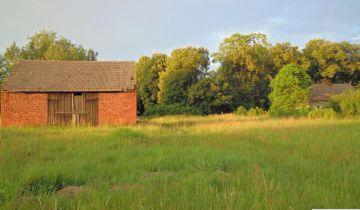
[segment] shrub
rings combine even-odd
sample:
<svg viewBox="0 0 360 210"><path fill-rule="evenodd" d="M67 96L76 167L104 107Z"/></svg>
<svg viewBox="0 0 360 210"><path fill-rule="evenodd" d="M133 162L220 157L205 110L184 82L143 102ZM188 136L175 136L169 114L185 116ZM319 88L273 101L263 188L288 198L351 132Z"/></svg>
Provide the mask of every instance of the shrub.
<svg viewBox="0 0 360 210"><path fill-rule="evenodd" d="M269 96L271 103L270 111L273 116L283 116L303 114L303 111L306 109L310 87L312 83L310 76L301 68L293 64L290 64L283 67L272 81L270 85L272 91Z"/></svg>
<svg viewBox="0 0 360 210"><path fill-rule="evenodd" d="M322 108L318 108L311 110L308 114L308 118L313 119L319 118L332 119L336 118L337 114L333 109L329 108L325 108L321 109Z"/></svg>
<svg viewBox="0 0 360 210"><path fill-rule="evenodd" d="M203 115L203 114L202 110L186 105L180 104L169 104L171 105L165 104L157 104L152 107L148 109L148 115L152 116L156 116L175 115Z"/></svg>
<svg viewBox="0 0 360 210"><path fill-rule="evenodd" d="M346 116L356 116L360 115L360 89L353 91L348 91L338 95L331 97L329 104L331 108L337 112Z"/></svg>
<svg viewBox="0 0 360 210"><path fill-rule="evenodd" d="M245 107L241 106L240 106L236 109L235 114L242 116L246 116L247 112L247 109Z"/></svg>
<svg viewBox="0 0 360 210"><path fill-rule="evenodd" d="M250 108L247 113L248 116L257 116L266 114L266 111L261 108L255 107L254 108Z"/></svg>

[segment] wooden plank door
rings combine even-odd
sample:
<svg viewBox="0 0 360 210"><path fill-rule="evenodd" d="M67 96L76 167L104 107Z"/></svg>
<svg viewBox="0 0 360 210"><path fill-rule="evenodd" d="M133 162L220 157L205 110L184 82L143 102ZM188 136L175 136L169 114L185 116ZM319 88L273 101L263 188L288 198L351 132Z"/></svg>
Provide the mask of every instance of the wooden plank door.
<svg viewBox="0 0 360 210"><path fill-rule="evenodd" d="M84 117L85 117L85 121L87 125L90 125L94 126L98 124L98 94L96 93L85 93L84 96L85 111L86 113Z"/></svg>
<svg viewBox="0 0 360 210"><path fill-rule="evenodd" d="M48 125L59 125L63 126L68 125L90 125L94 126L98 124L98 94L96 93L59 93L49 93L48 96Z"/></svg>
<svg viewBox="0 0 360 210"><path fill-rule="evenodd" d="M68 93L49 93L48 96L48 124L51 125L70 125L72 121L72 94Z"/></svg>
<svg viewBox="0 0 360 210"><path fill-rule="evenodd" d="M85 116L86 114L84 105L84 101L83 94L73 94L73 124L76 125L84 125L85 123Z"/></svg>

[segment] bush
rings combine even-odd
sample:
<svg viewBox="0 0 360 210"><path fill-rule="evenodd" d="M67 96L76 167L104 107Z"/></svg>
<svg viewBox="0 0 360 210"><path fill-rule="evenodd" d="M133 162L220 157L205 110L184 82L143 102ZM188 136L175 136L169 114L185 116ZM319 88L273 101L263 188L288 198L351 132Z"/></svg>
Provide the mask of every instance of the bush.
<svg viewBox="0 0 360 210"><path fill-rule="evenodd" d="M171 105L163 104L157 104L148 109L148 113L147 114L151 116L156 116L175 115L203 115L203 111L199 109L186 105L180 104L169 104Z"/></svg>
<svg viewBox="0 0 360 210"><path fill-rule="evenodd" d="M325 108L321 109L322 108L317 108L315 109L314 109L308 113L308 118L312 119L323 118L328 119L332 119L336 118L337 114L333 109L329 108Z"/></svg>
<svg viewBox="0 0 360 210"><path fill-rule="evenodd" d="M290 64L283 67L276 76L271 82L270 86L272 90L269 96L271 103L270 111L272 116L279 116L300 115L304 114L303 111L306 111L307 104L309 91L312 84L312 81L310 77L304 70L294 64Z"/></svg>
<svg viewBox="0 0 360 210"><path fill-rule="evenodd" d="M240 106L236 109L235 114L242 116L246 116L247 114L247 109L245 107L241 106Z"/></svg>
<svg viewBox="0 0 360 210"><path fill-rule="evenodd" d="M257 116L266 114L266 111L261 108L255 107L254 108L250 108L247 113L248 116Z"/></svg>
<svg viewBox="0 0 360 210"><path fill-rule="evenodd" d="M346 116L356 116L360 115L360 89L359 89L355 91L348 91L344 93L331 97L329 104L332 109L336 111L336 112Z"/></svg>

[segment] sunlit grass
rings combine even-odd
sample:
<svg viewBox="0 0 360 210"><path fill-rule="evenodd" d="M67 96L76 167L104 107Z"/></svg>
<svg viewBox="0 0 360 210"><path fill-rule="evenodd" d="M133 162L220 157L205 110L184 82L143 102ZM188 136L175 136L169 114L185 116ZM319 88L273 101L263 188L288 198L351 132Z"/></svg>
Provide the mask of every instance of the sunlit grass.
<svg viewBox="0 0 360 210"><path fill-rule="evenodd" d="M229 114L202 117L190 116L179 116L142 119L136 126L84 128L54 128L50 127L32 128L0 128L0 208L7 209L204 209L299 209L324 208L357 208L360 204L360 124L360 120L315 120L286 118L282 119L274 119L266 116L258 117L243 117Z"/></svg>

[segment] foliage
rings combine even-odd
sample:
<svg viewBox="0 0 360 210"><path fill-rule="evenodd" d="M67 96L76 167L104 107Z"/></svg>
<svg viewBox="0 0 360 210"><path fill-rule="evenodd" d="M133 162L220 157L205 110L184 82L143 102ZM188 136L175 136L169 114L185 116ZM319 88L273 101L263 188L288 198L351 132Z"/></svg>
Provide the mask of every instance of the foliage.
<svg viewBox="0 0 360 210"><path fill-rule="evenodd" d="M268 94L269 76L271 72L267 70L271 67L271 56L268 50L270 46L266 39L266 35L257 33L249 34L243 34L235 33L222 42L219 47L219 51L213 54L214 60L215 62L219 62L221 66L216 73L216 82L219 86L219 92L223 97L228 99L227 104L229 111L233 111L237 107L241 105L248 108L257 106L267 108L268 104Z"/></svg>
<svg viewBox="0 0 360 210"><path fill-rule="evenodd" d="M249 109L253 107L258 107L268 111L270 104L270 84L277 75L280 69L290 64L294 64L305 71L315 82L323 80L334 82L345 82L360 83L360 45L347 42L332 42L321 39L310 40L302 51L288 42L272 44L268 43L266 34L256 33L245 34L235 33L220 42L218 51L213 54L213 61L216 65L216 69L209 71L209 54L207 49L191 47L174 49L164 65L164 59L161 59L161 68L155 68L155 71L150 71L152 65L157 64L151 64L152 57L143 57L139 59L138 66L138 85L139 95L145 106L152 106L159 103L168 104L180 103L195 107L206 114L233 112L240 106ZM305 79L306 87L299 87L300 83L287 86L283 84L281 92L273 91L273 97L279 97L278 103L273 102L272 115L280 115L307 116L309 111L306 107L308 88L311 80L307 76L293 80L298 82ZM286 83L292 81L285 78ZM297 87L293 95L294 87ZM299 76L305 72L301 71ZM152 72L147 74L143 72Z"/></svg>
<svg viewBox="0 0 360 210"><path fill-rule="evenodd" d="M298 110L301 110L307 107L309 90L312 83L310 76L302 69L296 65L290 64L282 68L277 75L270 85L272 90L269 96L271 101L270 111L273 116L279 115L290 115Z"/></svg>
<svg viewBox="0 0 360 210"><path fill-rule="evenodd" d="M335 119L337 116L337 114L333 109L329 108L316 108L312 110L308 113L308 118L311 119L323 118L326 119Z"/></svg>
<svg viewBox="0 0 360 210"><path fill-rule="evenodd" d="M138 95L141 100L143 105L144 105L145 111L156 104L157 104L158 100L157 96L159 91L158 82L159 84L159 74L165 71L166 65L167 56L164 54L155 54L151 56L153 57L142 56L139 60L136 65L137 90Z"/></svg>
<svg viewBox="0 0 360 210"><path fill-rule="evenodd" d="M266 114L266 111L261 108L257 107L254 107L250 108L247 112L247 116L258 116Z"/></svg>
<svg viewBox="0 0 360 210"><path fill-rule="evenodd" d="M194 84L201 79L206 76L209 66L209 53L207 49L203 48L188 47L186 48L180 48L173 50L170 57L168 58L167 63L166 71L160 73L158 100L159 103L169 104L178 103L187 103L187 99L188 89Z"/></svg>
<svg viewBox="0 0 360 210"><path fill-rule="evenodd" d="M59 37L55 32L49 31L41 31L36 33L28 38L28 43L24 46L19 48L14 41L11 46L7 48L4 54L4 62L5 68L10 72L16 62L21 59L38 60L90 60L88 61L96 60L98 53L91 49L87 50L80 45L74 44L70 40L63 37Z"/></svg>
<svg viewBox="0 0 360 210"><path fill-rule="evenodd" d="M278 71L283 67L286 65L290 64L294 64L301 65L303 61L303 57L301 53L296 46L292 46L290 42L286 42L284 43L277 43L273 46L270 48L271 60L272 58L273 71L272 76L275 76Z"/></svg>
<svg viewBox="0 0 360 210"><path fill-rule="evenodd" d="M316 81L324 80L328 80L334 82L349 82L358 83L359 79L357 76L360 70L360 44L352 44L348 42L342 42L338 43L329 41L322 39L315 39L309 41L306 45L304 49L304 55L306 59L309 63L308 71L312 78Z"/></svg>
<svg viewBox="0 0 360 210"><path fill-rule="evenodd" d="M217 105L218 99L218 95L216 88L216 84L214 84L214 82L213 78L204 78L199 81L191 86L188 91L188 102L190 106L195 107L201 110L205 114L217 113L221 112L221 108Z"/></svg>
<svg viewBox="0 0 360 210"><path fill-rule="evenodd" d="M359 116L360 114L360 89L357 90L344 92L344 93L331 97L330 103L330 107L331 107L337 112L343 115L348 116Z"/></svg>
<svg viewBox="0 0 360 210"><path fill-rule="evenodd" d="M247 109L245 107L241 106L240 106L236 109L235 114L242 116L246 116L247 114Z"/></svg>
<svg viewBox="0 0 360 210"><path fill-rule="evenodd" d="M204 114L203 111L197 108L182 104L178 103L174 103L176 104L157 104L151 107L149 107L148 112L147 114L151 116L156 116L175 115L202 115Z"/></svg>

